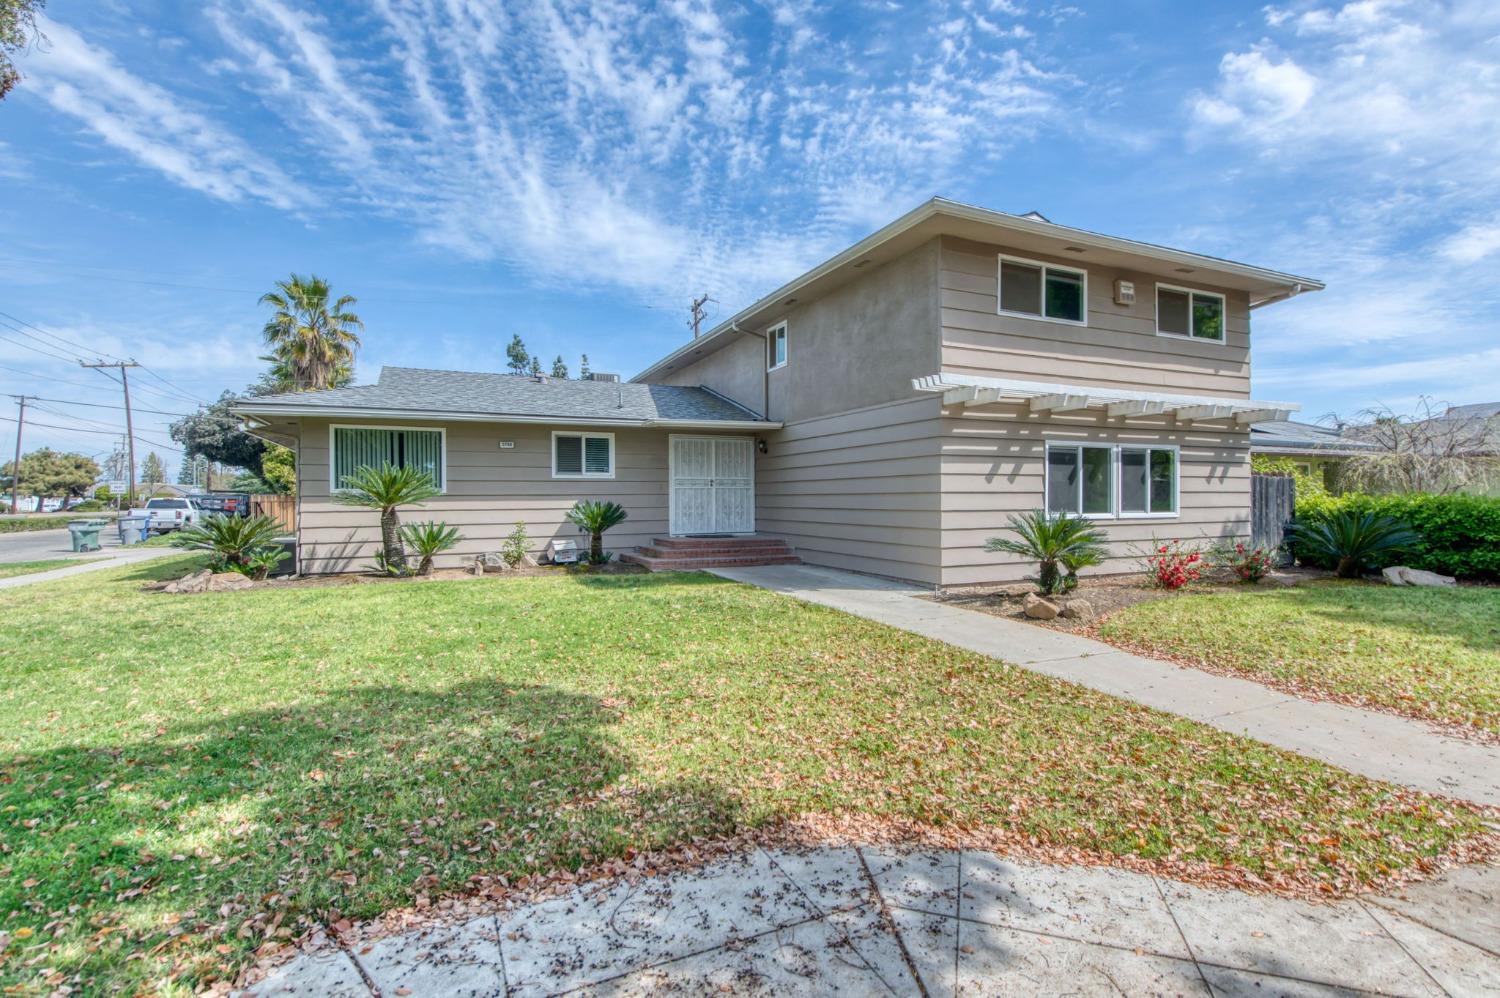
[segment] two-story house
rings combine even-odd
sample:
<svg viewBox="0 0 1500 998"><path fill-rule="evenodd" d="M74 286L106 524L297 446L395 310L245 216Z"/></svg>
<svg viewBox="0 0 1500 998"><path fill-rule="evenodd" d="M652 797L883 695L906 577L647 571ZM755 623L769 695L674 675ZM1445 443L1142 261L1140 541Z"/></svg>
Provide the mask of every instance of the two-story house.
<svg viewBox="0 0 1500 998"><path fill-rule="evenodd" d="M1095 518L1111 538L1115 571L1150 540L1242 538L1249 533L1251 423L1286 418L1298 405L1250 399L1251 311L1323 286L1308 278L1056 225L1037 215L1017 216L934 198L770 294L622 383L387 368L377 385L243 400L236 408L256 433L298 448L300 569L306 572L342 570L371 556L378 536L372 516L330 502L341 478L360 463L382 460L420 463L445 491L423 514L457 525L466 537L447 563L494 549L520 519L538 542L576 534L563 515L577 498L615 499L631 518L608 537L612 550L642 545L647 564L682 564L695 536L751 539L697 544L692 565L733 554L736 543L767 556L770 540L785 541L803 561L942 586L1017 579L1034 568L983 550L1013 513L1039 508Z"/></svg>

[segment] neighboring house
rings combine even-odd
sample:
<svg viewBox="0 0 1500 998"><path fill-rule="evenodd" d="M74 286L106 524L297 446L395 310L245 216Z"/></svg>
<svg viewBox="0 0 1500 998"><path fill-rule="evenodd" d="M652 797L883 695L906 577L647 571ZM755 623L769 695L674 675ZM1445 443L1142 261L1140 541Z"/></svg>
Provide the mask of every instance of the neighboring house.
<svg viewBox="0 0 1500 998"><path fill-rule="evenodd" d="M1251 428L1250 443L1252 454L1291 458L1302 473L1319 475L1326 488L1337 490L1341 467L1350 457L1378 452L1379 448L1374 444L1343 434L1337 429L1288 420L1256 422Z"/></svg>
<svg viewBox="0 0 1500 998"><path fill-rule="evenodd" d="M1018 579L1035 567L983 550L986 539L1003 533L1009 515L1038 507L1094 517L1109 536L1114 570L1153 539L1235 538L1249 535L1250 424L1287 418L1298 405L1249 398L1251 310L1323 287L1315 280L933 198L620 384L387 368L374 386L246 399L235 406L255 433L298 449L301 571L332 571L369 561L378 539L374 515L330 502L336 480L357 464L391 458L429 468L445 492L417 514L458 525L466 540L443 564L494 549L520 519L538 543L575 534L563 517L576 498L609 498L625 504L631 519L606 537L612 550L648 543L653 537L759 533L785 539L805 561L941 586Z"/></svg>

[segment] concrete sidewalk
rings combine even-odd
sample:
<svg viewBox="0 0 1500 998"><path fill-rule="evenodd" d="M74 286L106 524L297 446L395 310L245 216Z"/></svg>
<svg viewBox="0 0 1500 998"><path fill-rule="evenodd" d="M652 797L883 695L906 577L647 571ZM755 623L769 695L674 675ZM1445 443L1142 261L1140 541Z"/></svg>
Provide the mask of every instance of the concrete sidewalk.
<svg viewBox="0 0 1500 998"><path fill-rule="evenodd" d="M714 574L893 626L1271 744L1369 777L1490 805L1500 805L1500 748L1448 736L1419 721L1337 704L1299 699L1248 680L1215 675L1123 652L1091 639L916 598L929 591L833 569L795 565L716 569Z"/></svg>
<svg viewBox="0 0 1500 998"><path fill-rule="evenodd" d="M0 579L0 590L49 582L91 572L100 571L151 560L165 556L183 553L182 549L167 547L127 547L113 549L107 548L100 552L79 555L80 558L92 557L102 559L47 571Z"/></svg>
<svg viewBox="0 0 1500 998"><path fill-rule="evenodd" d="M704 868L642 879L585 885L557 898L471 919L299 956L244 993L248 995L548 995L559 994L954 995L1475 995L1500 993L1500 868L1465 867L1397 896L1323 904L1199 887L1112 868L1045 865L972 851L824 847L809 851L763 850L719 860Z"/></svg>

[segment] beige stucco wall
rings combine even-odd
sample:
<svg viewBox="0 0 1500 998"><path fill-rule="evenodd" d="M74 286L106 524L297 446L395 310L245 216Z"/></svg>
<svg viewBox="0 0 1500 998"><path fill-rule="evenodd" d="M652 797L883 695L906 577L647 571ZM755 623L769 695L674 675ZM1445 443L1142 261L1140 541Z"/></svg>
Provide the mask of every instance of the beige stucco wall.
<svg viewBox="0 0 1500 998"><path fill-rule="evenodd" d="M1116 386L1145 390L1248 398L1250 393L1249 314L1247 295L1177 274L1155 275L1089 264L1081 258L1064 259L1019 252L1015 255L1088 271L1088 326L997 314L998 261L1004 247L946 238L942 241L939 278L941 287L942 370L1040 381ZM1222 293L1226 296L1226 342L1220 343L1157 335L1155 323L1156 282ZM1134 281L1137 301L1131 306L1115 305L1113 297L1116 278Z"/></svg>
<svg viewBox="0 0 1500 998"><path fill-rule="evenodd" d="M571 428L520 424L457 422L448 424L370 420L359 425L433 426L447 429L447 492L419 508L402 509L403 522L436 519L458 527L465 538L458 546L438 559L439 567L457 566L481 552L496 551L519 519L526 523L534 554L555 538L586 541L565 518L566 511L580 498L617 501L627 509L629 520L605 534L606 549L620 553L668 531L668 430L625 428L615 430L615 477L611 479L552 479L551 474L551 433ZM329 497L329 426L355 420L307 420L302 423L299 469L299 527L301 571L311 574L370 568L379 539L377 512L334 504ZM600 432L598 428L576 426L575 431ZM514 448L500 449L500 441L513 441Z"/></svg>
<svg viewBox="0 0 1500 998"><path fill-rule="evenodd" d="M1204 545L1223 539L1249 538L1250 469L1248 431L1175 425L1167 418L1109 421L1100 413L1080 412L1038 417L1017 406L992 405L968 409L949 407L941 421L941 584L954 585L1018 580L1034 573L1036 566L983 550L987 537L1004 536L1009 515L1043 507L1046 441L1178 445L1180 459L1178 516L1170 518L1126 517L1096 521L1110 539L1111 560L1094 572L1133 572L1141 567L1135 550L1155 538Z"/></svg>

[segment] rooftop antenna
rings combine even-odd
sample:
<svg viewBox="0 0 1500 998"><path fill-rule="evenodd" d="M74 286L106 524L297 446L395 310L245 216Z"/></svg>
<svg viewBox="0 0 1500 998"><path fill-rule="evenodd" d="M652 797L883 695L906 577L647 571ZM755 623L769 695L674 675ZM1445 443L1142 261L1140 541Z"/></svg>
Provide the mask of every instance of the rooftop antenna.
<svg viewBox="0 0 1500 998"><path fill-rule="evenodd" d="M691 315L691 324L694 339L699 338L701 323L706 317L706 312L703 306L707 303L718 303L717 300L711 298L709 294L705 293L700 297L693 299L690 309Z"/></svg>

